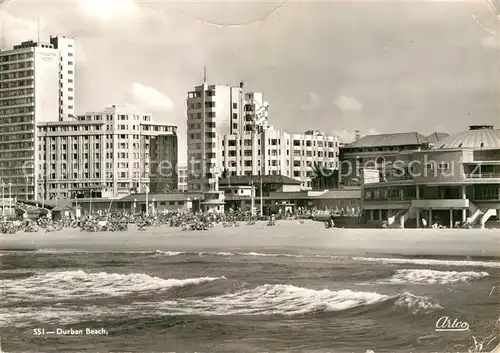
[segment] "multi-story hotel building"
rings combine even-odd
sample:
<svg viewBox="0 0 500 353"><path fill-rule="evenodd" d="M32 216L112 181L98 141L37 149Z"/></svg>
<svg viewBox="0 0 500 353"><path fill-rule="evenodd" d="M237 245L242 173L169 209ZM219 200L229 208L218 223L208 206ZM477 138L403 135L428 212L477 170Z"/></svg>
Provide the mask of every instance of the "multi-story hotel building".
<svg viewBox="0 0 500 353"><path fill-rule="evenodd" d="M255 133L235 134L227 134L219 138L221 168L227 170L229 175L282 175L300 181L303 189L311 188L311 183L313 175L313 167L318 165L328 169L338 169L338 157L339 149L337 136L328 136L317 131L308 131L303 134L291 134L272 128L268 128Z"/></svg>
<svg viewBox="0 0 500 353"><path fill-rule="evenodd" d="M37 135L37 178L38 188L42 192L36 197L51 198L75 197L76 194L94 190L90 195L96 197L120 197L131 193L131 191L144 192L146 187L150 190L169 188L174 189L178 185L175 170L177 162L177 143L176 126L154 123L150 114L140 113L132 107L121 105L114 105L101 112L83 114L73 121L58 121L39 123Z"/></svg>
<svg viewBox="0 0 500 353"><path fill-rule="evenodd" d="M10 185L11 193L20 197L33 199L37 193L38 182L34 167L39 164L37 149L38 136L36 126L41 123L50 122L56 122L65 116L71 115L74 111L73 96L74 83L73 52L73 40L62 37L50 37L50 43L36 43L32 41L27 41L13 47L13 49L0 51L0 178L4 184Z"/></svg>
<svg viewBox="0 0 500 353"><path fill-rule="evenodd" d="M188 167L189 171L188 190L205 190L212 187L225 168L231 175L283 175L299 180L304 188L311 187L312 166L317 164L330 168L338 169L338 138L313 131L302 134L288 134L269 125L268 118L269 105L260 92L244 92L242 82L239 87L212 85L205 83L188 93L187 103L188 145Z"/></svg>
<svg viewBox="0 0 500 353"><path fill-rule="evenodd" d="M500 130L496 130L491 126L471 126L470 130L440 139L427 149L400 152L398 158L391 164L386 166L385 178L379 178L379 171L375 170L375 174L363 183L363 222L370 223L386 222L390 225L402 227L418 227L435 225L453 227L460 223L466 222L470 225L479 225L483 228L490 219L500 220ZM365 174L371 171L367 169Z"/></svg>
<svg viewBox="0 0 500 353"><path fill-rule="evenodd" d="M209 85L205 82L188 93L187 102L187 152L189 173L188 178L188 190L208 190L215 182L217 177L215 169L220 166L217 155L219 150L217 144L219 136L231 134L242 134L250 129L253 119L259 114L259 124L265 126L267 122L267 102L263 102L262 93L244 93L242 82L239 87L220 85Z"/></svg>
<svg viewBox="0 0 500 353"><path fill-rule="evenodd" d="M363 173L363 169L370 168L374 168L379 169L380 173L384 173L382 168L398 160L401 154L411 151L417 151L426 150L430 148L438 141L448 136L448 134L435 132L427 137L417 132L368 135L360 138L358 130L356 133L357 137L355 141L344 145L340 147L340 167L343 185L359 185L362 181Z"/></svg>

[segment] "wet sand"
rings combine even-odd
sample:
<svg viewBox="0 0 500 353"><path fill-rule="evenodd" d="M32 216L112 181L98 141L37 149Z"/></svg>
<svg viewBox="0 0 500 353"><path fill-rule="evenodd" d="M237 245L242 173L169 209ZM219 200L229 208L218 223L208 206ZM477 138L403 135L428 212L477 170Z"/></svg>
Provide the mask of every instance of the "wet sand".
<svg viewBox="0 0 500 353"><path fill-rule="evenodd" d="M133 226L126 232L98 232L94 233L82 232L78 229L68 229L58 232L47 233L42 230L35 233L6 234L0 235L0 250L35 250L39 249L97 251L227 251L262 252L287 253L343 255L369 255L439 256L500 257L500 232L493 230L474 229L470 230L460 229L325 229L323 223L310 221L301 224L296 221L279 221L275 227L268 227L264 221L251 226L243 223L238 227L225 228L219 225L207 231L184 231L166 226L139 231Z"/></svg>

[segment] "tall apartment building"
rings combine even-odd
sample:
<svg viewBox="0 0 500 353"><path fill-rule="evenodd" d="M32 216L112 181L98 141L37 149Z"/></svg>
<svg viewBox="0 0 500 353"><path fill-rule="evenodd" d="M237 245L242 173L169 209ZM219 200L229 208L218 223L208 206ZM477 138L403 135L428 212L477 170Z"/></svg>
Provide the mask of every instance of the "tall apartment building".
<svg viewBox="0 0 500 353"><path fill-rule="evenodd" d="M221 169L225 169L232 175L284 175L301 181L301 186L305 189L310 188L314 165L320 165L326 168L339 169L339 144L336 136L328 136L316 131L308 131L303 134L291 134L270 128L255 133L235 134L229 134L219 137L220 153L218 158L221 162Z"/></svg>
<svg viewBox="0 0 500 353"><path fill-rule="evenodd" d="M35 167L38 163L37 142L37 124L47 122L56 122L65 114L71 114L73 107L69 84L65 81L73 80L70 84L74 84L74 69L69 69L73 64L64 61L73 54L71 49L73 45L72 40L61 37L52 37L49 43L38 43L31 41L27 41L15 46L11 50L0 50L0 178L4 184L11 184L12 193L20 197L32 199L37 195L37 176L35 172ZM67 100L67 104L59 98L64 87ZM67 76L63 71L67 69Z"/></svg>
<svg viewBox="0 0 500 353"><path fill-rule="evenodd" d="M259 116L259 124L267 127L267 111L268 103L264 101L261 93L254 92L244 94L243 83L238 86L208 85L205 81L202 85L195 87L193 91L188 92L187 103L187 152L189 173L188 174L188 190L207 190L214 184L217 177L215 170L221 165L219 158L220 148L217 143L219 136L235 134L242 134L252 130L255 118Z"/></svg>
<svg viewBox="0 0 500 353"><path fill-rule="evenodd" d="M177 162L177 145L176 126L154 123L150 114L138 112L132 107L121 105L113 105L102 112L88 113L77 117L77 121L52 121L38 124L37 140L37 188L42 191L37 197L49 198L75 197L76 193L94 189L94 197L119 197L135 191L144 191L146 186L151 190L151 174L154 174L154 184L168 183L169 177L163 181L157 173L158 160L151 158L166 158L175 166Z"/></svg>
<svg viewBox="0 0 500 353"><path fill-rule="evenodd" d="M59 69L60 79L59 98L60 102L59 117L60 120L75 117L75 43L73 38L67 38L64 36L58 36L52 37L51 35L50 42L54 48L58 50L59 58Z"/></svg>

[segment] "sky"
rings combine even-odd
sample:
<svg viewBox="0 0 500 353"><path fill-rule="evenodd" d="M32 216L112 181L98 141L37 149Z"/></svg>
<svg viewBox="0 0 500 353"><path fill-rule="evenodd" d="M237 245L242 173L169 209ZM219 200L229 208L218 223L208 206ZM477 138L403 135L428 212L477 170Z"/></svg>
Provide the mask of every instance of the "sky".
<svg viewBox="0 0 500 353"><path fill-rule="evenodd" d="M270 124L294 134L313 128L335 134L343 140L353 139L355 129L364 134L417 131L426 134L436 131L452 133L466 130L470 124L492 124L500 128L500 22L495 11L498 1L414 1L267 1L202 1L192 2L113 0L68 0L50 1L0 0L0 17L3 35L2 45L6 49L23 40L49 37L57 34L73 37L76 41L76 91L75 106L78 114L90 111L99 111L113 104L132 104L153 115L155 122L179 125L180 161L185 159L186 93L203 80L203 66L207 65L208 83L238 85L242 80L247 90L263 92L269 105Z"/></svg>

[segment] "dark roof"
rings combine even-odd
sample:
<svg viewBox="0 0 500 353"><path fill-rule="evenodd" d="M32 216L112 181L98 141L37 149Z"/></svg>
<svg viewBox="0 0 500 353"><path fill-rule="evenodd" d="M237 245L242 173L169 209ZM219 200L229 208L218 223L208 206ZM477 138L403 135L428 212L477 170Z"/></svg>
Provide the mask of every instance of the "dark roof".
<svg viewBox="0 0 500 353"><path fill-rule="evenodd" d="M448 133L438 132L434 132L426 137L429 143L434 143L440 140L449 136L449 134Z"/></svg>
<svg viewBox="0 0 500 353"><path fill-rule="evenodd" d="M295 185L301 185L301 182L295 179L290 178L286 176L280 175L254 175L250 176L231 176L228 178L219 180L219 185L249 185L252 180L256 185L261 183L261 178L263 184L272 184Z"/></svg>
<svg viewBox="0 0 500 353"><path fill-rule="evenodd" d="M367 135L363 137L358 140L344 146L341 148L354 148L377 147L395 146L414 145L421 145L429 143L427 137L417 132L412 132L408 133L381 134L377 135Z"/></svg>
<svg viewBox="0 0 500 353"><path fill-rule="evenodd" d="M156 201L186 201L189 199L203 199L203 193L175 192L177 193L148 193L148 200L150 203L153 199ZM138 202L146 202L146 196L145 192L140 194L131 194L114 201L121 202L132 202L135 200Z"/></svg>
<svg viewBox="0 0 500 353"><path fill-rule="evenodd" d="M56 208L60 209L68 207L71 207L72 200L70 199L59 199L57 200L52 199L43 201L26 200L18 200L19 203L24 204L31 206L42 208L42 207L51 210Z"/></svg>
<svg viewBox="0 0 500 353"><path fill-rule="evenodd" d="M432 147L434 150L441 149L450 149L469 148L477 150L490 149L500 149L500 130L494 130L487 127L483 128L476 128L449 136L441 140Z"/></svg>

